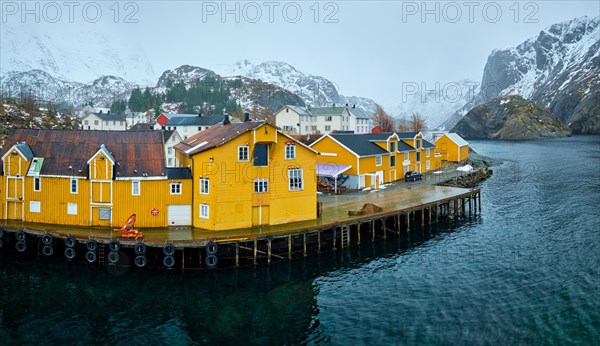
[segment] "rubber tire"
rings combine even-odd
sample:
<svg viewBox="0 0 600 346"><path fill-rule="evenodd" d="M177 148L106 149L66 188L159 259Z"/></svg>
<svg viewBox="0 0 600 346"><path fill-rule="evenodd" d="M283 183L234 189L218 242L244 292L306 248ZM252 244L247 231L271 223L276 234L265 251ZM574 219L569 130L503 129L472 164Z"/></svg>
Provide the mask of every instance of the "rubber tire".
<svg viewBox="0 0 600 346"><path fill-rule="evenodd" d="M134 263L136 267L141 268L145 267L147 263L147 260L145 256L141 255L139 255L134 259Z"/></svg>
<svg viewBox="0 0 600 346"><path fill-rule="evenodd" d="M97 247L98 249L98 244L96 240L93 239L89 239L86 243L86 249L89 251L96 251Z"/></svg>
<svg viewBox="0 0 600 346"><path fill-rule="evenodd" d="M54 251L52 246L50 245L45 245L42 249L42 253L43 255L48 257L53 255Z"/></svg>
<svg viewBox="0 0 600 346"><path fill-rule="evenodd" d="M73 260L76 256L76 251L71 247L67 247L64 252L65 257L69 260Z"/></svg>
<svg viewBox="0 0 600 346"><path fill-rule="evenodd" d="M86 254L86 259L89 263L93 263L96 262L97 258L97 257L96 253L92 251L88 251Z"/></svg>
<svg viewBox="0 0 600 346"><path fill-rule="evenodd" d="M175 259L173 256L169 255L168 255L163 258L163 264L167 269L171 269L174 267L175 263Z"/></svg>
<svg viewBox="0 0 600 346"><path fill-rule="evenodd" d="M67 247L68 248L73 248L77 244L77 240L73 236L69 236L65 238L65 244Z"/></svg>
<svg viewBox="0 0 600 346"><path fill-rule="evenodd" d="M208 255L216 255L218 252L218 244L214 242L208 242L205 248Z"/></svg>
<svg viewBox="0 0 600 346"><path fill-rule="evenodd" d="M214 255L207 255L205 259L205 262L208 269L215 269L217 266L218 262L218 258Z"/></svg>
<svg viewBox="0 0 600 346"><path fill-rule="evenodd" d="M113 265L118 263L119 261L119 254L118 252L110 251L108 255L108 262Z"/></svg>
<svg viewBox="0 0 600 346"><path fill-rule="evenodd" d="M48 234L43 234L41 238L41 242L45 245L51 245L53 243L53 239L52 235Z"/></svg>
<svg viewBox="0 0 600 346"><path fill-rule="evenodd" d="M15 245L16 250L21 253L26 251L27 247L26 243L21 241L18 241Z"/></svg>
<svg viewBox="0 0 600 346"><path fill-rule="evenodd" d="M26 233L23 231L18 231L16 234L16 238L18 242L24 242L26 239Z"/></svg>
<svg viewBox="0 0 600 346"><path fill-rule="evenodd" d="M137 256L145 255L147 250L146 245L143 243L136 243L134 247L134 251Z"/></svg>
<svg viewBox="0 0 600 346"><path fill-rule="evenodd" d="M172 256L174 255L176 250L174 245L172 244L166 244L163 249L163 254L166 256Z"/></svg>
<svg viewBox="0 0 600 346"><path fill-rule="evenodd" d="M118 252L120 249L120 244L118 240L113 240L109 242L109 248L111 252Z"/></svg>

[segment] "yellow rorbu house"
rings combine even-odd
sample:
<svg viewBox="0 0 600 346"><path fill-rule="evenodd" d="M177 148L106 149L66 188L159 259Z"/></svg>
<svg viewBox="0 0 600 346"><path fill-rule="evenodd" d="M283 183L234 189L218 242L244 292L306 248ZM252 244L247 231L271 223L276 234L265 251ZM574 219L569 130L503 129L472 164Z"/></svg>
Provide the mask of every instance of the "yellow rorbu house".
<svg viewBox="0 0 600 346"><path fill-rule="evenodd" d="M347 176L343 183L346 187L361 189L366 187L377 188L381 184L402 179L407 171L417 171L423 173L439 168L441 164L439 154L434 153L435 146L422 138L422 134L415 132L400 132L396 133L352 134L342 133L327 134L312 143L311 147L320 153L317 175L337 179L343 175Z"/></svg>
<svg viewBox="0 0 600 346"><path fill-rule="evenodd" d="M31 129L11 130L0 154L2 158L2 173L0 213L3 219L39 223L85 226L121 226L123 221L132 214L137 214L136 225L144 227L164 227L168 225L183 225L191 223L191 175L188 168L165 168L162 132L35 130Z"/></svg>
<svg viewBox="0 0 600 346"><path fill-rule="evenodd" d="M468 158L469 147L467 142L460 136L455 133L444 132L440 133L434 133L434 143L439 149L441 156L442 160L452 162L459 162L467 160Z"/></svg>
<svg viewBox="0 0 600 346"><path fill-rule="evenodd" d="M242 123L230 123L226 117L222 124L213 125L206 130L192 136L175 146L177 158L181 166L190 167L193 175L193 227L210 230L221 230L245 228L263 225L273 225L315 219L317 215L316 184L315 168L317 155L314 150L278 131L272 126L263 122L246 121Z"/></svg>

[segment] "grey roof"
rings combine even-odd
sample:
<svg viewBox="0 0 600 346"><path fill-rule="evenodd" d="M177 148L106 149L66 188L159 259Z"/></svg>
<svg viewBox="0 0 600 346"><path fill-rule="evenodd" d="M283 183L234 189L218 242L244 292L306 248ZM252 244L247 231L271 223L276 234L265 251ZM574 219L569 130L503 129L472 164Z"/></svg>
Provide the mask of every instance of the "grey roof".
<svg viewBox="0 0 600 346"><path fill-rule="evenodd" d="M313 115L341 115L346 107L313 107L308 109L309 113Z"/></svg>
<svg viewBox="0 0 600 346"><path fill-rule="evenodd" d="M331 137L336 140L355 153L360 156L368 156L389 154L389 152L376 144L370 141L369 137L362 134L330 134Z"/></svg>
<svg viewBox="0 0 600 346"><path fill-rule="evenodd" d="M382 133L374 133L362 134L366 137L371 141L387 141L389 137L394 135L394 133L390 132L386 132Z"/></svg>
<svg viewBox="0 0 600 346"><path fill-rule="evenodd" d="M396 133L400 139L414 139L414 137L420 132L396 132Z"/></svg>
<svg viewBox="0 0 600 346"><path fill-rule="evenodd" d="M348 107L349 112L353 114L355 117L363 119L370 119L371 117L371 116L367 114L362 110L358 108L356 108Z"/></svg>
<svg viewBox="0 0 600 346"><path fill-rule="evenodd" d="M446 133L447 136L455 143L460 147L469 145L468 144L468 142L464 140L461 136L455 133Z"/></svg>
<svg viewBox="0 0 600 346"><path fill-rule="evenodd" d="M33 158L35 156L34 155L31 149L28 144L24 143L20 143L15 145L15 146L22 154L26 160L29 160Z"/></svg>
<svg viewBox="0 0 600 346"><path fill-rule="evenodd" d="M300 115L310 115L310 114L306 107L296 106L290 105L286 106L293 110Z"/></svg>
<svg viewBox="0 0 600 346"><path fill-rule="evenodd" d="M190 168L186 167L178 167L176 168L167 168L167 175L168 179L190 179L192 178L192 174Z"/></svg>
<svg viewBox="0 0 600 346"><path fill-rule="evenodd" d="M436 146L430 142L424 139L422 141L422 147L426 149L432 148L436 148Z"/></svg>
<svg viewBox="0 0 600 346"><path fill-rule="evenodd" d="M211 126L219 123L223 121L224 116L220 115L213 115L199 116L197 115L192 117L185 115L186 116L173 115L168 121L165 126Z"/></svg>
<svg viewBox="0 0 600 346"><path fill-rule="evenodd" d="M413 151L416 149L406 143L402 141L398 141L397 150L398 152Z"/></svg>
<svg viewBox="0 0 600 346"><path fill-rule="evenodd" d="M92 113L104 121L124 121L125 119L119 115L115 113Z"/></svg>

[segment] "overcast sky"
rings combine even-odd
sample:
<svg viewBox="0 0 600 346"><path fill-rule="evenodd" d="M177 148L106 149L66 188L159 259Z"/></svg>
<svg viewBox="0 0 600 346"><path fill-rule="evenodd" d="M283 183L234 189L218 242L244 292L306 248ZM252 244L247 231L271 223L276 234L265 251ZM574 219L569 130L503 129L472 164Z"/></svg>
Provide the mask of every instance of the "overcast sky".
<svg viewBox="0 0 600 346"><path fill-rule="evenodd" d="M247 58L261 61L276 60L288 62L303 72L326 77L338 86L342 94L370 97L385 104L398 97L400 82L433 83L456 82L466 78L480 81L487 57L492 50L510 47L536 35L548 25L586 15L594 17L600 15L599 1L506 1L485 2L407 1L289 1L227 2L223 8L223 2L167 1L146 1L120 2L118 15L112 1L95 1L102 9L102 16L97 23L88 23L94 16L95 5L85 2L77 2L71 24L68 18L68 8L63 6L63 15L56 23L46 24L43 16L39 24L29 20L25 25L27 30L42 32L63 32L65 41L73 31L85 29L101 31L104 35L126 37L126 41L143 48L157 74L184 64L210 68ZM10 15L11 7L3 2L3 23L14 24L16 16ZM84 5L88 8L88 18L81 18Z"/></svg>

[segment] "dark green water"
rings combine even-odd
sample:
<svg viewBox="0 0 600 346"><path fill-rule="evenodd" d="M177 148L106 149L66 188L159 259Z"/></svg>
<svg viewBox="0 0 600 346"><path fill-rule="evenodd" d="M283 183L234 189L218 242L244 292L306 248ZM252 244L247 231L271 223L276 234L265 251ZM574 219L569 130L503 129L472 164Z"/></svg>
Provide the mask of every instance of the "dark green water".
<svg viewBox="0 0 600 346"><path fill-rule="evenodd" d="M456 225L441 224L423 233L416 232L409 237L378 242L335 254L267 267L211 272L125 271L119 272L60 262L49 264L0 253L0 345L42 344L171 345L206 344L337 344L341 345L462 344L506 345L517 344L573 344L600 345L600 140L599 136L586 136L552 140L512 143L473 141L471 146L482 154L505 160L494 168L494 177L482 184L483 216Z"/></svg>

